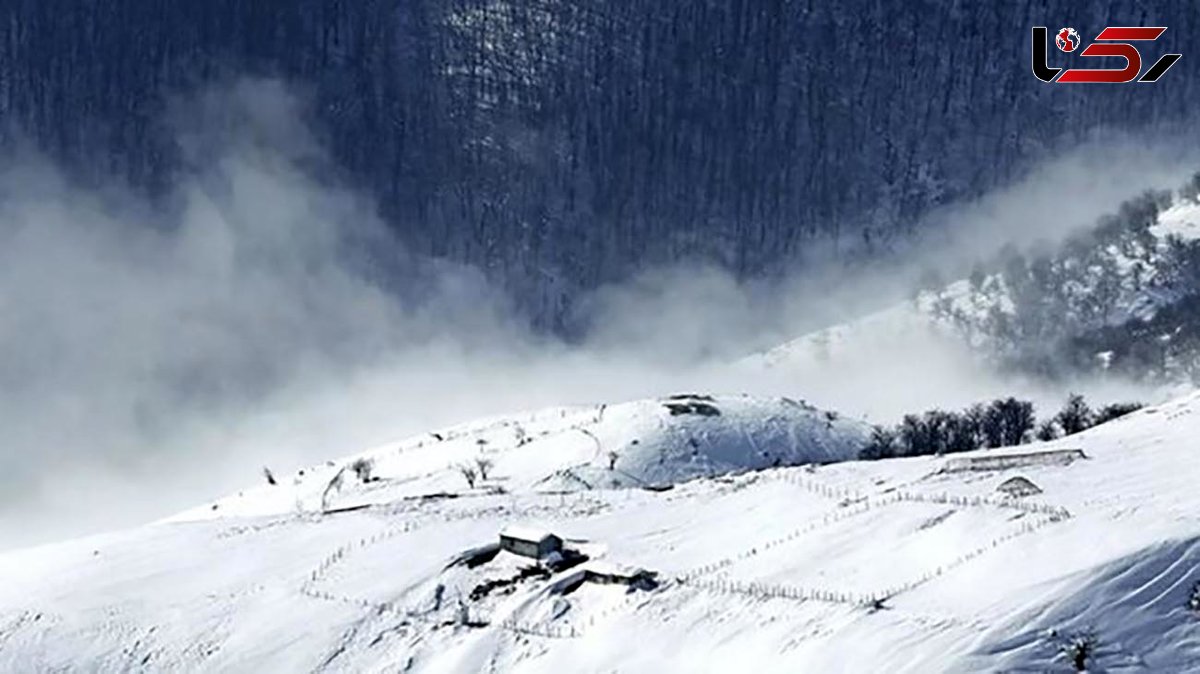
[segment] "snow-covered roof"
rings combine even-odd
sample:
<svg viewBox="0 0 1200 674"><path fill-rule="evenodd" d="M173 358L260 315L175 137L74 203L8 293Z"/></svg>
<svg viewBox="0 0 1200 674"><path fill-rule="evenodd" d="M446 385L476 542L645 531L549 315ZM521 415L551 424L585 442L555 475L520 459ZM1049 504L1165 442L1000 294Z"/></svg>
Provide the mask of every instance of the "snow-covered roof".
<svg viewBox="0 0 1200 674"><path fill-rule="evenodd" d="M618 577L627 577L631 578L643 573L647 573L647 570L641 567L625 565L605 560L591 560L580 567L582 570L599 575Z"/></svg>
<svg viewBox="0 0 1200 674"><path fill-rule="evenodd" d="M550 531L530 526L518 525L508 525L503 528L500 533L502 537L535 542L541 542L555 535Z"/></svg>
<svg viewBox="0 0 1200 674"><path fill-rule="evenodd" d="M1003 492L1021 494L1030 494L1041 493L1042 490L1030 480L1022 476L1015 476L1005 481L998 486L997 490Z"/></svg>

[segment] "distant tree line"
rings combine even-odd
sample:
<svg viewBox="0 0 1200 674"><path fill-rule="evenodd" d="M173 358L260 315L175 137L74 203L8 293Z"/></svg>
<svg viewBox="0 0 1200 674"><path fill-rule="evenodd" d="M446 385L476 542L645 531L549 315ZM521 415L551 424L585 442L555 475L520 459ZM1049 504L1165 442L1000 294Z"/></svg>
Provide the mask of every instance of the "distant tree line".
<svg viewBox="0 0 1200 674"><path fill-rule="evenodd" d="M921 414L907 414L897 426L875 426L868 444L860 453L862 460L952 453L1025 444L1033 440L1046 441L1075 434L1123 416L1141 408L1141 403L1114 403L1092 410L1082 395L1072 394L1057 413L1039 423L1035 415L1033 402L1012 397L997 399L989 403L977 403L957 412L933 408Z"/></svg>

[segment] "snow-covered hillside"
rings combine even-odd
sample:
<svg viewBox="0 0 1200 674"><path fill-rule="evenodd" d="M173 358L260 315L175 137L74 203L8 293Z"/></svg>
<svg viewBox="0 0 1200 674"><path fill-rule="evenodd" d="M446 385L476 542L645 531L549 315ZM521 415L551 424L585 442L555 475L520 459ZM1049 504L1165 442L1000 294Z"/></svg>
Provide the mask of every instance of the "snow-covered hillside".
<svg viewBox="0 0 1200 674"><path fill-rule="evenodd" d="M524 415L487 419L429 433L338 460L302 469L293 476L277 476L275 485L263 485L180 514L168 521L317 512L404 499L514 492L567 492L630 487L659 488L697 477L721 475L769 467L840 461L855 458L869 431L866 425L788 398L762 399L683 394L661 399L606 405L548 409Z"/></svg>
<svg viewBox="0 0 1200 674"><path fill-rule="evenodd" d="M166 523L0 555L0 670L189 671L639 672L658 671L1071 671L1060 645L1084 632L1094 636L1093 671L1183 672L1200 670L1200 618L1187 605L1200 571L1200 475L1193 444L1200 427L1200 396L1193 395L1049 444L940 457L767 468L777 461L830 461L845 457L858 426L788 402L689 398L687 404L711 404L722 413L671 413L664 401L562 410L468 425L370 453L375 481L345 482L324 515L314 508L340 462L211 504ZM495 546L499 532L512 525L540 526L564 538L566 548L591 559L583 565L553 571ZM450 465L482 454L494 460L490 476L472 489ZM657 573L654 581L636 586L585 581L633 566ZM1021 475L1041 493L1007 496L996 487ZM607 471L606 450L617 447L617 470Z"/></svg>
<svg viewBox="0 0 1200 674"><path fill-rule="evenodd" d="M1108 368L1115 365L1112 352L1086 350L1094 342L1080 339L1114 326L1135 326L1106 340L1118 344L1112 351L1133 352L1144 360L1148 352L1159 353L1168 342L1177 341L1178 320L1153 333L1137 329L1164 309L1200 296L1200 203L1194 198L1159 193L1126 203L1117 214L1101 220L1092 231L1079 233L1056 248L1044 247L1026 255L1010 249L993 261L988 271L979 268L971 277L921 292L916 298L851 322L811 333L741 361L746 367L805 370L815 365L851 366L884 350L903 353L895 344L937 349L969 349L986 361L1029 366L1031 370ZM1158 359L1188 361L1171 363L1127 362L1127 369L1184 379L1193 374L1190 345L1181 345Z"/></svg>

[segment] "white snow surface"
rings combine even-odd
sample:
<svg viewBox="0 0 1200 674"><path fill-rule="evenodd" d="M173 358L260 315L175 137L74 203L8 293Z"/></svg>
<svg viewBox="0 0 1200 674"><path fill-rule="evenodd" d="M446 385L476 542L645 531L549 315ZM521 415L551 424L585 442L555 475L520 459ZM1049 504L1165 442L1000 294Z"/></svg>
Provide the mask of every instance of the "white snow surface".
<svg viewBox="0 0 1200 674"><path fill-rule="evenodd" d="M1171 235L1177 236L1185 240L1194 240L1200 237L1200 198L1191 198L1187 199L1179 199L1170 207L1159 214L1158 221L1150 230L1161 239Z"/></svg>
<svg viewBox="0 0 1200 674"><path fill-rule="evenodd" d="M1200 575L1200 473L1194 439L1200 435L1200 396L1190 396L1051 443L972 453L981 456L1080 448L1087 458L1067 462L1028 460L993 471L943 472L946 456L769 468L779 455L792 462L842 459L861 426L789 402L717 397L721 416L669 415L658 401L559 410L474 424L366 453L379 479L361 484L347 474L326 515L311 507L334 473L355 457L209 504L164 523L0 555L0 671L693 672L891 672L1072 671L1058 644L1078 632L1091 631L1097 645L1090 672L1200 672L1200 619L1186 604ZM549 529L595 561L656 571L656 589L583 583L578 568L544 574L527 570L532 561L496 550L497 533L512 523ZM482 453L495 461L488 479L471 490L450 465ZM1043 493L1015 500L996 493L996 486L1019 474L1035 483ZM632 475L609 484L605 451L618 449L617 469ZM578 482L544 479L586 467Z"/></svg>
<svg viewBox="0 0 1200 674"><path fill-rule="evenodd" d="M866 424L786 398L766 400L742 396L685 395L609 405L554 408L527 414L486 419L426 434L305 469L270 486L265 484L176 515L170 521L315 512L393 501L506 492L570 492L612 488L665 486L698 477L719 475L776 466L842 461L856 457L869 431ZM358 460L370 464L370 481L359 480L352 467ZM470 488L460 468L465 466L485 474ZM708 416L690 411L694 405L717 413ZM669 405L689 410L672 415ZM488 470L478 471L482 459Z"/></svg>

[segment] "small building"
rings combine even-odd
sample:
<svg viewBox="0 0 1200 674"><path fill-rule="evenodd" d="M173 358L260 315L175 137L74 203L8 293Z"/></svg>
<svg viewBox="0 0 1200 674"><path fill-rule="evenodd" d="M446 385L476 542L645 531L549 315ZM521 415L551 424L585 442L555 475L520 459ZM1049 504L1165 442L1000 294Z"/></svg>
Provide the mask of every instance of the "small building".
<svg viewBox="0 0 1200 674"><path fill-rule="evenodd" d="M514 526L509 526L502 530L499 536L501 549L511 553L535 559L541 559L553 553L562 551L562 539L547 531L534 528Z"/></svg>
<svg viewBox="0 0 1200 674"><path fill-rule="evenodd" d="M957 457L946 461L941 470L942 473L1006 470L1029 466L1068 465L1077 460L1087 459L1085 453L1077 448L1036 452L1016 453L988 453L965 457Z"/></svg>
<svg viewBox="0 0 1200 674"><path fill-rule="evenodd" d="M1016 498L1035 495L1043 492L1038 486L1028 479L1022 476L1016 476L1002 483L997 487L997 491L1009 497Z"/></svg>
<svg viewBox="0 0 1200 674"><path fill-rule="evenodd" d="M627 566L600 561L593 561L583 565L584 581L601 584L615 584L624 585L646 589L651 589L657 585L657 573L638 567Z"/></svg>

